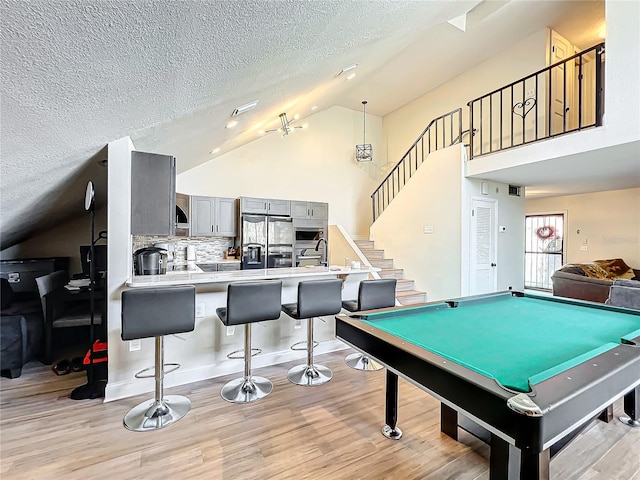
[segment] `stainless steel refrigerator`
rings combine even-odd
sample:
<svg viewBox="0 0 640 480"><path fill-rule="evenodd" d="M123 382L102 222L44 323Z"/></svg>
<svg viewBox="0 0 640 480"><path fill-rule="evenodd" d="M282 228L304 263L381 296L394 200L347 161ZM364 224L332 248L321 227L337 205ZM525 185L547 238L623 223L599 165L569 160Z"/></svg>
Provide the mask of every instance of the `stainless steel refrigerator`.
<svg viewBox="0 0 640 480"><path fill-rule="evenodd" d="M293 248L293 228L292 219L288 217L282 217L242 214L240 223L241 227L242 269L286 268L292 266Z"/></svg>

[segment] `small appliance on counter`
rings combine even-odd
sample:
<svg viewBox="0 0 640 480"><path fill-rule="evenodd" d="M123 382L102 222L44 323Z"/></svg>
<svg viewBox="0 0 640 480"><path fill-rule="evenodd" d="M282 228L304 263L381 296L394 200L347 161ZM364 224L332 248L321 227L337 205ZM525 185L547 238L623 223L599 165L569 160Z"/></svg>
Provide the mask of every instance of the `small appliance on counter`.
<svg viewBox="0 0 640 480"><path fill-rule="evenodd" d="M155 247L148 247L137 250L134 254L134 275L153 275L166 274L167 262L167 251L163 249Z"/></svg>
<svg viewBox="0 0 640 480"><path fill-rule="evenodd" d="M166 250L167 254L167 262L173 262L174 260L175 244L173 243L168 243L164 242L162 243L158 243L154 244L154 247L161 249Z"/></svg>

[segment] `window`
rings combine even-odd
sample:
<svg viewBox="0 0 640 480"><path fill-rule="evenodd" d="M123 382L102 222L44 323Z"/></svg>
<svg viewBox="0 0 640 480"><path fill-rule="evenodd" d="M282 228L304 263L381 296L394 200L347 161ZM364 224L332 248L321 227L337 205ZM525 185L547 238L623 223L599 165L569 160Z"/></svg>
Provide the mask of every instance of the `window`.
<svg viewBox="0 0 640 480"><path fill-rule="evenodd" d="M524 286L529 289L552 290L551 275L563 265L564 261L563 249L564 227L564 214L549 214L547 215L526 215L525 220L525 277Z"/></svg>

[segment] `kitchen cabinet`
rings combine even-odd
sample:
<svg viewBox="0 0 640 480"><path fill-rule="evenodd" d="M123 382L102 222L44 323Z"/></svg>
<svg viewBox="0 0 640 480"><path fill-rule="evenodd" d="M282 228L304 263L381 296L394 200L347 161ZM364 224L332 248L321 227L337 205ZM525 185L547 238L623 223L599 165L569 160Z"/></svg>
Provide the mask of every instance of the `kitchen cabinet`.
<svg viewBox="0 0 640 480"><path fill-rule="evenodd" d="M291 216L295 218L314 219L328 219L328 203L312 202L291 201L291 209L292 213Z"/></svg>
<svg viewBox="0 0 640 480"><path fill-rule="evenodd" d="M232 198L196 196L191 196L191 203L190 221L191 231L191 236L204 236L235 237L237 234L237 225L236 200Z"/></svg>
<svg viewBox="0 0 640 480"><path fill-rule="evenodd" d="M262 214L269 215L290 216L290 200L267 199L248 197L240 197L240 211L244 214Z"/></svg>
<svg viewBox="0 0 640 480"><path fill-rule="evenodd" d="M175 234L176 180L176 165L174 156L134 151L131 155L131 234L136 235L163 235L167 236Z"/></svg>

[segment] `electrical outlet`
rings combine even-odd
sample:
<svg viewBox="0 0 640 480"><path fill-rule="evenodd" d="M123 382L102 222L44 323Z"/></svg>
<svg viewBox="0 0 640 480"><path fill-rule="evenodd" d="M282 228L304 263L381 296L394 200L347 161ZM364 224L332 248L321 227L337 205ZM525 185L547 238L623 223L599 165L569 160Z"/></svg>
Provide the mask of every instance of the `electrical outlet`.
<svg viewBox="0 0 640 480"><path fill-rule="evenodd" d="M580 250L583 251L588 251L588 246L586 245L581 245Z"/></svg>
<svg viewBox="0 0 640 480"><path fill-rule="evenodd" d="M423 234L430 234L434 233L434 227L432 226L424 226L423 232L425 233Z"/></svg>
<svg viewBox="0 0 640 480"><path fill-rule="evenodd" d="M528 90L527 90L525 95L527 99L528 98L533 98L535 95L535 91L534 89L530 89Z"/></svg>
<svg viewBox="0 0 640 480"><path fill-rule="evenodd" d="M227 326L226 331L226 335L229 336L233 336L235 332L235 326Z"/></svg>
<svg viewBox="0 0 640 480"><path fill-rule="evenodd" d="M129 350L130 352L137 351L141 350L141 340L139 339L135 339L137 340L133 340L129 341Z"/></svg>
<svg viewBox="0 0 640 480"><path fill-rule="evenodd" d="M205 303L203 302L196 304L195 317L198 318L204 318L205 316Z"/></svg>
<svg viewBox="0 0 640 480"><path fill-rule="evenodd" d="M302 324L302 321L300 320L296 320L295 324L294 329L300 329Z"/></svg>

